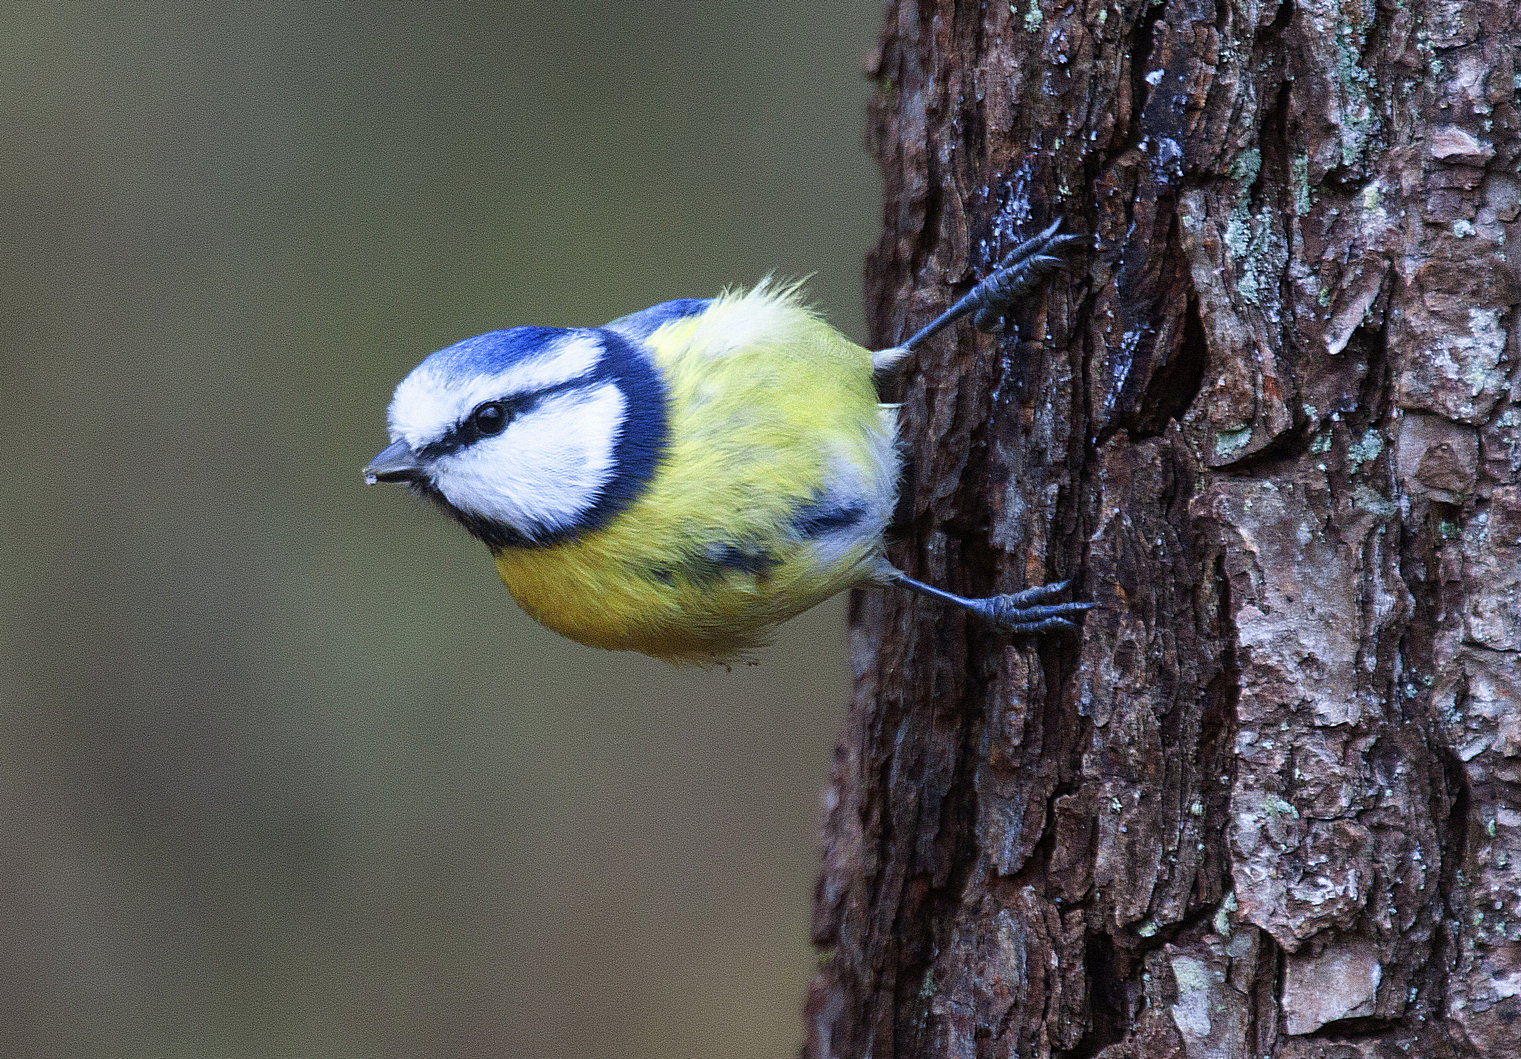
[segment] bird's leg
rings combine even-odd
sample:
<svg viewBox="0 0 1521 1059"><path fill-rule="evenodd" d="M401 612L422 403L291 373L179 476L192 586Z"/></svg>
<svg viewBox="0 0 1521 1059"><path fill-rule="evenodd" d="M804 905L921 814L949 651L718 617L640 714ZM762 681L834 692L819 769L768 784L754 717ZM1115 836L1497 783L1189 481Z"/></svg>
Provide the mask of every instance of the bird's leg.
<svg viewBox="0 0 1521 1059"><path fill-rule="evenodd" d="M1080 601L1053 604L1042 602L1059 594L1069 586L1070 580L1032 587L1016 593L980 598L962 597L913 579L900 571L892 570L887 577L887 582L959 607L1007 631L1024 634L1036 634L1061 631L1075 631L1076 625L1066 616L1080 614L1095 606L1094 602Z"/></svg>
<svg viewBox="0 0 1521 1059"><path fill-rule="evenodd" d="M1057 235L1062 221L1058 220L1034 237L1019 244L1000 261L998 267L943 313L900 345L873 353L873 366L880 375L900 367L920 344L964 316L973 315L973 325L986 332L1001 332L1008 326L1007 314L1020 297L1026 293L1047 273L1065 265L1067 254L1084 239L1079 235Z"/></svg>
<svg viewBox="0 0 1521 1059"><path fill-rule="evenodd" d="M917 347L964 316L973 315L973 325L986 332L1000 332L1008 326L1007 313L1046 274L1065 265L1067 256L1084 238L1077 235L1059 235L1060 219L1043 231L1012 249L999 263L998 267L943 313L900 345L873 353L873 369L881 377L901 368ZM1032 587L1016 593L980 598L965 598L913 579L897 569L888 569L885 578L887 582L961 608L998 627L1014 633L1031 634L1077 630L1073 618L1096 605L1086 601L1047 603L1070 585L1069 580Z"/></svg>

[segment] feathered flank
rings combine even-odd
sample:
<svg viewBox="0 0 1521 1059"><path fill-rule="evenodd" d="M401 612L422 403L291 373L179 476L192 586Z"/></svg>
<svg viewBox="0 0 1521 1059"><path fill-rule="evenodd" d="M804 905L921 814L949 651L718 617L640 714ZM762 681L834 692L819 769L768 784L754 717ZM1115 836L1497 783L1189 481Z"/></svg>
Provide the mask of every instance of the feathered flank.
<svg viewBox="0 0 1521 1059"><path fill-rule="evenodd" d="M390 411L391 441L363 471L368 482L404 482L444 508L492 549L499 575L526 612L553 630L592 646L638 651L677 663L722 663L762 643L776 625L852 585L891 584L957 607L1014 634L1071 633L1091 601L1056 602L1069 580L987 597L965 597L913 579L887 562L884 537L898 494L897 406L878 404L874 381L902 368L914 349L967 315L982 329L1005 325L1012 301L1064 261L1079 237L1059 235L1060 221L1014 249L964 296L898 346L871 354L825 323L802 299L802 282L765 279L749 290L729 290L712 299L677 298L618 318L600 328L517 328L483 334L432 354L398 386Z"/></svg>
<svg viewBox="0 0 1521 1059"><path fill-rule="evenodd" d="M497 570L525 610L555 631L596 646L632 649L676 662L721 663L763 643L775 625L847 587L875 580L882 569L882 535L893 508L898 468L891 420L876 404L870 354L824 322L802 302L800 284L767 281L749 290L724 292L698 312L669 313L642 342L666 387L668 423L665 451L647 486L624 512L594 531L546 547L497 549ZM615 328L628 334L631 320L656 318L634 313Z"/></svg>
<svg viewBox="0 0 1521 1059"><path fill-rule="evenodd" d="M902 370L913 355L913 351L905 346L898 346L872 352L872 363L874 374L878 376L889 376Z"/></svg>

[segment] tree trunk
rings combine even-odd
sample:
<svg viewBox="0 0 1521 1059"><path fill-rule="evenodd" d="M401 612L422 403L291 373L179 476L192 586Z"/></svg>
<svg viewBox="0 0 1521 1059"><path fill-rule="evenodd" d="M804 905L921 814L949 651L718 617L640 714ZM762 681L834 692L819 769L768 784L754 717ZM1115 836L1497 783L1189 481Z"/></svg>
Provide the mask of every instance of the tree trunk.
<svg viewBox="0 0 1521 1059"><path fill-rule="evenodd" d="M877 345L889 345L933 317L1019 238L1059 215L1094 246L1017 313L1019 337L959 333L929 343L904 383L905 531L892 556L911 575L976 596L1067 577L1098 604L1078 637L1019 643L933 603L891 590L860 594L852 610L855 696L829 787L814 937L830 951L808 993L806 1055L895 1059L948 1056L1520 1056L1521 1044L1521 405L1517 389L1517 276L1505 246L1521 237L1517 94L1521 20L1510 0L1107 0L973 4L896 1L875 64L871 144L886 174L886 231L869 267L868 306Z"/></svg>

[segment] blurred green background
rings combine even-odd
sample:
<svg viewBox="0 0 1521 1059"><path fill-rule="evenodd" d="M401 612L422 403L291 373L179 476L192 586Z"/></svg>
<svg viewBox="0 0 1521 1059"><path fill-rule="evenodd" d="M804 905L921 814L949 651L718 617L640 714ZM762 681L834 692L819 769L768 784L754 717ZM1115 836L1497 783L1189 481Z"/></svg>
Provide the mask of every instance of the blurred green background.
<svg viewBox="0 0 1521 1059"><path fill-rule="evenodd" d="M652 302L780 274L814 273L813 300L859 339L861 255L876 234L880 180L862 149L863 57L879 31L881 2L707 3L141 7L7 5L0 17L0 302L5 318L0 434L4 489L0 654L0 1055L82 1057L254 1056L767 1057L792 1054L799 1040L819 802L848 689L841 600L794 621L756 667L706 673L578 646L537 627L513 606L479 544L397 488L364 489L358 471L382 443L389 390L425 352L495 326L597 323Z"/></svg>

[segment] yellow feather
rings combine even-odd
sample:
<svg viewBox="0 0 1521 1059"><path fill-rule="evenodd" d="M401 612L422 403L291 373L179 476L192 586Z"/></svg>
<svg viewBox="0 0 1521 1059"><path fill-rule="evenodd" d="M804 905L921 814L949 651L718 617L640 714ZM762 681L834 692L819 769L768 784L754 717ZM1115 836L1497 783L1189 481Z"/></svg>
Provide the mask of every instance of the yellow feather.
<svg viewBox="0 0 1521 1059"><path fill-rule="evenodd" d="M770 628L846 588L872 580L882 567L882 534L891 515L898 471L891 412L879 408L872 382L872 357L801 304L796 287L762 284L748 292L723 294L703 313L668 322L646 341L669 389L669 432L667 453L642 496L605 527L549 547L499 549L497 571L518 602L534 618L566 636L594 646L636 650L676 662L719 662L762 642ZM798 533L798 515L826 497L834 506L858 506L865 514L854 527L817 538Z"/></svg>

